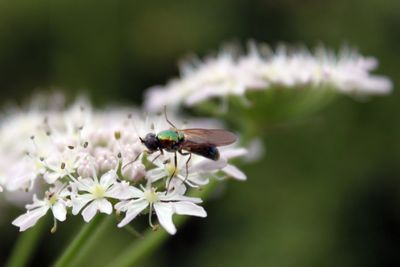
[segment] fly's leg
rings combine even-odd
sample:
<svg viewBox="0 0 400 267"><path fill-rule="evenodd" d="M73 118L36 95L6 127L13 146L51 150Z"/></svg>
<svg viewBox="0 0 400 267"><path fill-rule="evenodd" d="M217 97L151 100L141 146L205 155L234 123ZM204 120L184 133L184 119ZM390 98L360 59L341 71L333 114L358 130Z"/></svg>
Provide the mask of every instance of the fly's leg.
<svg viewBox="0 0 400 267"><path fill-rule="evenodd" d="M167 110L166 112L167 107L165 105L164 108L164 112L165 118L168 123L169 124L173 127L171 128L177 129L177 127L168 119L167 114Z"/></svg>
<svg viewBox="0 0 400 267"><path fill-rule="evenodd" d="M174 168L173 172L169 178L168 179L166 185L166 190L167 188L166 195L169 191L169 186L172 179L175 175L176 174L177 166L177 153L175 150L174 155Z"/></svg>
<svg viewBox="0 0 400 267"><path fill-rule="evenodd" d="M184 156L189 155L188 159L187 160L185 165L186 169L186 173L185 178L183 181L183 183L185 183L188 177L189 172L188 171L188 166L190 161L192 157L192 153L188 152L184 152L181 150L177 151L182 155Z"/></svg>
<svg viewBox="0 0 400 267"><path fill-rule="evenodd" d="M123 166L122 165L122 170L137 160L143 152L141 153L139 153L135 158L135 159L127 163ZM143 151L149 154L150 154L153 152L147 151Z"/></svg>
<svg viewBox="0 0 400 267"><path fill-rule="evenodd" d="M154 161L160 157L162 155L164 155L164 153L162 149L159 149L159 151L160 153L150 162L154 163Z"/></svg>
<svg viewBox="0 0 400 267"><path fill-rule="evenodd" d="M122 165L122 170L124 169L131 164L137 160L143 152L142 153L139 153L135 158L135 159L127 163L123 166ZM162 149L159 150L160 154L155 157L151 162L153 163L157 158L164 154ZM144 153L150 154L149 155L154 153L153 151L145 150Z"/></svg>

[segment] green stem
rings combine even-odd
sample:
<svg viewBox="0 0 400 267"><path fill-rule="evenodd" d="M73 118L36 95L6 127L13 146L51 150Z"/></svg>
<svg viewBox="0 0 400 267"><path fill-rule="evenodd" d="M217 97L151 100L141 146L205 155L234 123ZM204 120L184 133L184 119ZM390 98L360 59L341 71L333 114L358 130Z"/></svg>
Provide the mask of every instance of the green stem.
<svg viewBox="0 0 400 267"><path fill-rule="evenodd" d="M19 237L7 262L6 267L19 267L28 266L28 263L37 245L38 245L42 230L44 229L47 224L47 220L40 220L34 227L23 233Z"/></svg>
<svg viewBox="0 0 400 267"><path fill-rule="evenodd" d="M134 266L143 259L147 256L154 250L158 248L169 236L169 235L165 230L161 229L156 231L149 230L144 234L144 238L139 242L135 242L129 246L123 251L118 255L115 256L115 260L108 265L110 267L130 267ZM195 191L190 195L194 197L201 197L205 201L218 185L218 181L212 179L209 184L200 191ZM185 216L176 217L175 224L178 227L185 223L189 217Z"/></svg>
<svg viewBox="0 0 400 267"><path fill-rule="evenodd" d="M130 225L127 225L123 228L128 232L135 237L141 239L145 238L144 237L143 235Z"/></svg>
<svg viewBox="0 0 400 267"><path fill-rule="evenodd" d="M53 266L56 267L60 267L73 266L72 264L80 259L93 244L95 244L95 239L99 238L100 234L99 231L103 231L106 227L108 220L104 220L104 215L96 215L94 219L90 222L82 227L80 231L77 236L75 236L73 240L64 251L64 252L56 261ZM103 222L99 227L99 225L103 221Z"/></svg>

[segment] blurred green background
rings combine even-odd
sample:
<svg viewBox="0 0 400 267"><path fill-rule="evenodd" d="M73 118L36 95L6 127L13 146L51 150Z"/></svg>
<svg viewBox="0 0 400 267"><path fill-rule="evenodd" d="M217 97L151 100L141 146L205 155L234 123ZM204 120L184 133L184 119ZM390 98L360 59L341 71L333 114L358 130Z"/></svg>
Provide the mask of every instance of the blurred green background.
<svg viewBox="0 0 400 267"><path fill-rule="evenodd" d="M202 1L74 1L58 0L17 1L1 0L0 5L0 75L1 103L22 102L30 98L35 92L62 89L70 95L86 92L98 107L108 103L141 104L143 90L152 85L163 83L170 77L177 75L176 63L183 56L193 53L203 55L216 50L225 42L243 42L249 39L276 44L281 41L313 47L321 42L336 49L345 42L360 49L362 54L375 56L382 62L378 72L389 76L394 80L395 90L392 95L359 102L343 96L307 122L291 128L275 131L265 140L267 153L264 161L243 167L250 178L244 183L230 181L224 189L224 194L207 204L208 216L207 220L193 219L157 251L155 256L146 258L140 266L352 266L400 266L400 111L400 96L396 88L400 80L400 2L396 0L336 0L230 1L226 0ZM45 234L30 265L45 266L51 263L82 224L81 218L69 218L55 235ZM99 265L112 259L117 252L131 242L132 237L120 230L110 232L100 250L88 252L89 259L81 266ZM4 263L18 234L17 229L10 224L12 218L21 211L6 209L0 217L0 264Z"/></svg>

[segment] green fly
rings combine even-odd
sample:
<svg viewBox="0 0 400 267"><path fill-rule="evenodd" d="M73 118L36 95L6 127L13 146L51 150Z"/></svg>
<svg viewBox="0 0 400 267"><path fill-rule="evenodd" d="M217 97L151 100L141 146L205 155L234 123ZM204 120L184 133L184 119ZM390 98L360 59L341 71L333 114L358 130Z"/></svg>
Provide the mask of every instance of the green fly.
<svg viewBox="0 0 400 267"><path fill-rule="evenodd" d="M186 179L188 175L188 165L192 157L192 153L216 161L219 159L220 155L219 151L217 147L228 145L234 143L237 139L236 135L229 131L222 129L206 129L200 128L182 129L178 129L174 124L170 122L165 111L165 120L171 125L170 129L162 131L156 134L152 133L148 133L144 138L140 138L140 141L145 145L148 150L148 153L153 153L159 151L160 153L157 157L165 152L174 152L174 164L175 168L173 173L170 178L174 177L177 166L177 153L188 156L186 163Z"/></svg>

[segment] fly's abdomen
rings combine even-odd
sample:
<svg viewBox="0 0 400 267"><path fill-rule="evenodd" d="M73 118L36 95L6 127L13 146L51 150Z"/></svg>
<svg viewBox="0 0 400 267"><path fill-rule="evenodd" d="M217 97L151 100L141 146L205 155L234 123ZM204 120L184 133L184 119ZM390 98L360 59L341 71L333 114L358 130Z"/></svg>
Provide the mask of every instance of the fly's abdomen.
<svg viewBox="0 0 400 267"><path fill-rule="evenodd" d="M199 146L187 148L184 149L192 153L208 158L215 161L219 159L220 155L218 150L215 146L203 145L204 146Z"/></svg>
<svg viewBox="0 0 400 267"><path fill-rule="evenodd" d="M219 151L215 146L211 146L210 148L209 146L207 153L205 153L209 156L205 156L213 160L218 160L220 156Z"/></svg>

